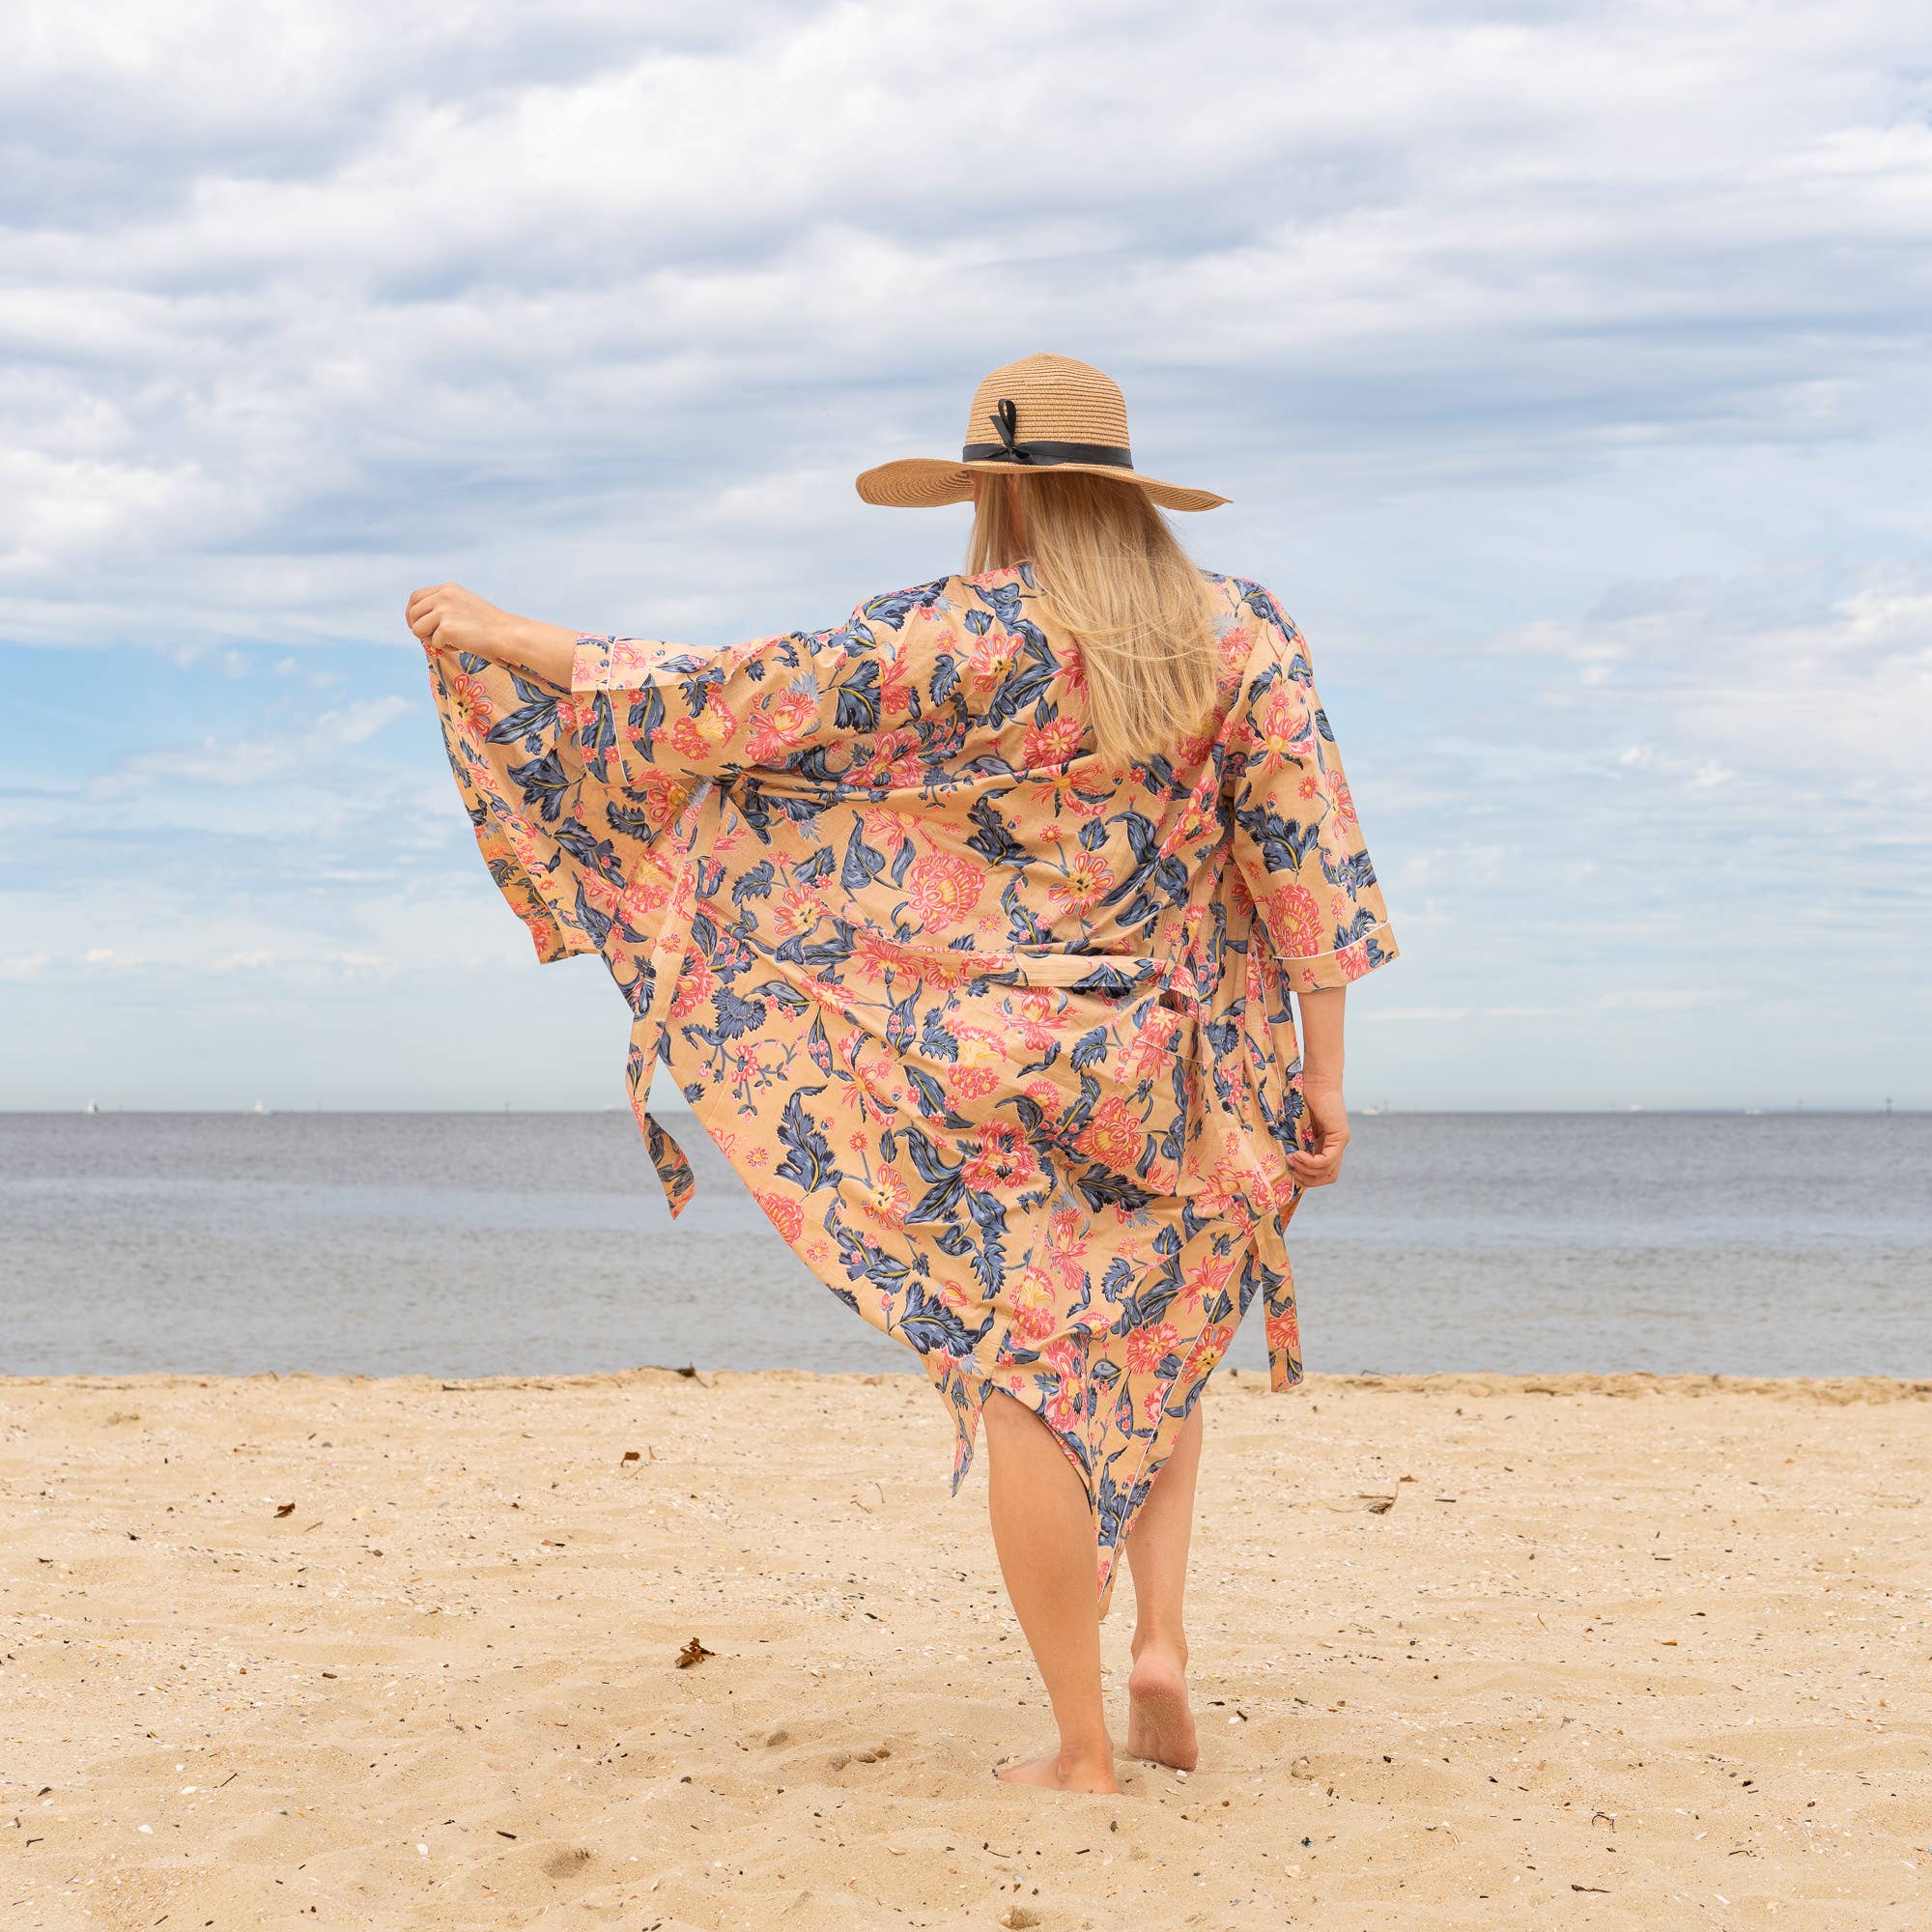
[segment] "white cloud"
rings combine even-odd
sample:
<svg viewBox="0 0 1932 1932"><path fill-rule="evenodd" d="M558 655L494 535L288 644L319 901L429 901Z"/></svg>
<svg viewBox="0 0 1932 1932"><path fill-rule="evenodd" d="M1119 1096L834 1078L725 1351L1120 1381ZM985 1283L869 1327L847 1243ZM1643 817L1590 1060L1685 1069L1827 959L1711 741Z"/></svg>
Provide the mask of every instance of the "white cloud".
<svg viewBox="0 0 1932 1932"><path fill-rule="evenodd" d="M194 745L137 753L93 782L96 795L109 795L170 781L235 787L261 785L366 741L400 716L419 707L394 696L355 702L319 715L301 728L248 739L223 740L211 736Z"/></svg>

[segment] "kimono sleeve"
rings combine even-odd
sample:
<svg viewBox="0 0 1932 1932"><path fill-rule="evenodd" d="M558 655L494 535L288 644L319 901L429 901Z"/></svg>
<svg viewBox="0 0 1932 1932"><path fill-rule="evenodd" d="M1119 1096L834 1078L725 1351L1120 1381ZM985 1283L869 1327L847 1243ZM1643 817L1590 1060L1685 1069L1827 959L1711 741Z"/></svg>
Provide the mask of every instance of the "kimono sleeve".
<svg viewBox="0 0 1932 1932"><path fill-rule="evenodd" d="M588 700L584 738L587 755L615 765L609 777L628 789L648 793L669 785L680 792L753 770L783 769L824 746L850 724L860 675L853 669L850 624L823 631L767 636L727 646L702 648L668 641L585 634L577 639L571 672L572 693Z"/></svg>
<svg viewBox="0 0 1932 1932"><path fill-rule="evenodd" d="M1329 722L1319 697L1305 642L1292 622L1277 612L1258 622L1258 635L1228 719L1224 789L1231 805L1234 854L1257 908L1258 920L1292 986L1304 990L1347 985L1399 953ZM1264 591L1251 602L1274 611Z"/></svg>

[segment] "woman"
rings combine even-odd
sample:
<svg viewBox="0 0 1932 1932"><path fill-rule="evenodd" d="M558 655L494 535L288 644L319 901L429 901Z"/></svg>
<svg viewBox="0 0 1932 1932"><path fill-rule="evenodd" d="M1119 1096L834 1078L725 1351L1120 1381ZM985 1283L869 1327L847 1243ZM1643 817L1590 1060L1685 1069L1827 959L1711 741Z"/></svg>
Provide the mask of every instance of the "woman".
<svg viewBox="0 0 1932 1932"><path fill-rule="evenodd" d="M899 460L856 479L867 501L906 506L975 502L968 571L864 601L838 626L713 648L582 633L511 616L454 584L415 592L407 618L425 645L451 764L492 875L548 960L599 952L632 1006L629 1095L674 1214L693 1190L685 1155L647 1110L659 1062L792 1247L858 1314L917 1351L955 1422L955 1494L983 1415L991 1443L990 1516L1003 1575L1054 1706L1060 1746L1000 1775L1069 1790L1117 1790L1101 1696L1097 1621L1125 1549L1137 1597L1126 1747L1181 1769L1196 1761L1181 1613L1206 1384L1256 1292L1264 1296L1273 1388L1302 1379L1284 1226L1306 1189L1335 1179L1349 1134L1342 1087L1345 986L1397 952L1301 637L1261 585L1194 567L1159 514L1225 501L1136 471L1119 388L1089 365L1042 354L995 371L978 389L960 460Z"/></svg>

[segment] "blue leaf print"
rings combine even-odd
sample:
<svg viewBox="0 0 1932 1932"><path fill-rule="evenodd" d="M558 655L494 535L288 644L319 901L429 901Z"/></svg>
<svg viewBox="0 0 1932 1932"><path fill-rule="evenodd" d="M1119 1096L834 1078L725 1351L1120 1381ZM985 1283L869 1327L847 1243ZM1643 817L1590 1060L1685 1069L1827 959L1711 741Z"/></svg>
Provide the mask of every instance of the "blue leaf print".
<svg viewBox="0 0 1932 1932"><path fill-rule="evenodd" d="M895 1326L922 1355L937 1349L955 1355L966 1355L972 1346L962 1320L942 1298L917 1282L909 1283Z"/></svg>
<svg viewBox="0 0 1932 1932"><path fill-rule="evenodd" d="M823 1091L816 1088L795 1092L787 1101L777 1127L778 1138L786 1151L785 1158L775 1171L777 1177L788 1180L808 1194L837 1182L840 1176L827 1140L804 1104L806 1094Z"/></svg>
<svg viewBox="0 0 1932 1932"><path fill-rule="evenodd" d="M542 819L548 823L554 822L560 814L563 794L572 787L556 753L553 751L524 764L509 767L506 775L511 781L520 786L524 803L537 806Z"/></svg>
<svg viewBox="0 0 1932 1932"><path fill-rule="evenodd" d="M855 813L846 844L840 874L840 884L848 892L856 893L864 890L886 867L885 855L865 841L863 817Z"/></svg>
<svg viewBox="0 0 1932 1932"><path fill-rule="evenodd" d="M1097 1065L1105 1059L1108 1042L1107 1027L1099 1026L1083 1035L1073 1047L1069 1057L1070 1065L1077 1070L1084 1071Z"/></svg>
<svg viewBox="0 0 1932 1932"><path fill-rule="evenodd" d="M742 906L749 898L769 898L776 874L770 861L764 861L741 874L733 884L730 895L732 905Z"/></svg>

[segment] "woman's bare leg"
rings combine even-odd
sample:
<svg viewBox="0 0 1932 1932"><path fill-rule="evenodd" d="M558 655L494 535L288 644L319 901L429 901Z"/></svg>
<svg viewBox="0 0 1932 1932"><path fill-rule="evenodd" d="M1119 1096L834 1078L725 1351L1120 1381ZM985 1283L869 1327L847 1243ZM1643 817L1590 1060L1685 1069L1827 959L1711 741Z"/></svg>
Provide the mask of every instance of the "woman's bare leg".
<svg viewBox="0 0 1932 1932"><path fill-rule="evenodd" d="M1126 1747L1130 1756L1193 1770L1198 1756L1196 1732L1185 1683L1187 1649L1182 1621L1182 1605L1203 1435L1203 1405L1198 1399L1136 1517L1125 1548L1134 1581L1136 1627L1131 1646L1133 1664L1128 1683L1129 1714Z"/></svg>
<svg viewBox="0 0 1932 1932"><path fill-rule="evenodd" d="M983 1405L982 1417L991 1452L989 1486L991 1525L1006 1585L1048 1692L1060 1733L1059 1750L1003 1769L1002 1777L1073 1791L1117 1793L1112 1741L1106 1727L1101 1692L1099 1634L1096 1607L1097 1538L1087 1492L1050 1429L1037 1414L1004 1391L993 1391Z"/></svg>

